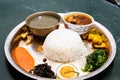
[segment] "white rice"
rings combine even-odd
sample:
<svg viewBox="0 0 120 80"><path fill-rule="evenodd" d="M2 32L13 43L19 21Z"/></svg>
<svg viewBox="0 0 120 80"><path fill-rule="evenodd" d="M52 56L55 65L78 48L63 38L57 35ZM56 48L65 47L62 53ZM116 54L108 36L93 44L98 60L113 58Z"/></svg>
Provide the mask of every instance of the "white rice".
<svg viewBox="0 0 120 80"><path fill-rule="evenodd" d="M75 32L68 29L59 29L52 31L46 38L43 45L44 52L45 56L54 61L61 62L68 62L73 61L80 58L82 56L88 53L87 52L87 51L85 46L80 37L78 33Z"/></svg>

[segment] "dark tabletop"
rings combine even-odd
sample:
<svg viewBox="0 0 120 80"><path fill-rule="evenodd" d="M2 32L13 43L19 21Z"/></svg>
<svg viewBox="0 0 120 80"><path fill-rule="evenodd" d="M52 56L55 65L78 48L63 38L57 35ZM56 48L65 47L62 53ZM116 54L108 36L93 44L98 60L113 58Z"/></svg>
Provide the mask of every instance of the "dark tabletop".
<svg viewBox="0 0 120 80"><path fill-rule="evenodd" d="M116 56L114 60L110 66L101 73L87 80L120 80L120 7L118 7L110 3L105 0L0 0L0 80L33 80L24 75L20 73L10 65L5 56L4 47L5 40L10 31L17 25L23 21L24 21L27 16L35 12L42 11L54 11L60 13L68 12L73 11L79 11L87 13L91 15L95 18L95 20L102 24L111 32L115 39L117 45L117 49Z"/></svg>

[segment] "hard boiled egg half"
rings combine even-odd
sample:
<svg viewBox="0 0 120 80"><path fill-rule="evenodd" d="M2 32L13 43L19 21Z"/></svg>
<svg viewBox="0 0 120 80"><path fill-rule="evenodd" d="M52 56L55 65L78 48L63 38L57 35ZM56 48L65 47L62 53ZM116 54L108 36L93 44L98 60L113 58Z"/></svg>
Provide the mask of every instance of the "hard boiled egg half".
<svg viewBox="0 0 120 80"><path fill-rule="evenodd" d="M80 75L79 74L77 67L72 64L63 63L65 64L61 64L57 69L57 78L60 79L67 79L74 78Z"/></svg>

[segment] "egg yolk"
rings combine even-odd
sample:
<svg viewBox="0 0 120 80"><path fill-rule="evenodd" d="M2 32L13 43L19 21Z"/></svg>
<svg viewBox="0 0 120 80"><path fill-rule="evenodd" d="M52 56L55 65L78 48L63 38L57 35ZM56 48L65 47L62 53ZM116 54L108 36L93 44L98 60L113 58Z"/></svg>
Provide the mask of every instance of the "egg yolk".
<svg viewBox="0 0 120 80"><path fill-rule="evenodd" d="M70 78L74 77L75 73L74 72L74 68L70 66L65 66L61 68L60 72L61 76L63 76L65 78Z"/></svg>

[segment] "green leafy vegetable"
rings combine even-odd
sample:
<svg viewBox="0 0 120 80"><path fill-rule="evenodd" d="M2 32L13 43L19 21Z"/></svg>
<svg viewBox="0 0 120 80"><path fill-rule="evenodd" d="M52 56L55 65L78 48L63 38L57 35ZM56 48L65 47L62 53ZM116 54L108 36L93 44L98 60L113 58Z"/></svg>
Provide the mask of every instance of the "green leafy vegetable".
<svg viewBox="0 0 120 80"><path fill-rule="evenodd" d="M86 58L86 64L84 68L82 70L85 72L90 72L95 70L103 65L106 61L108 57L107 53L109 52L105 49L97 49L91 54L89 54Z"/></svg>

